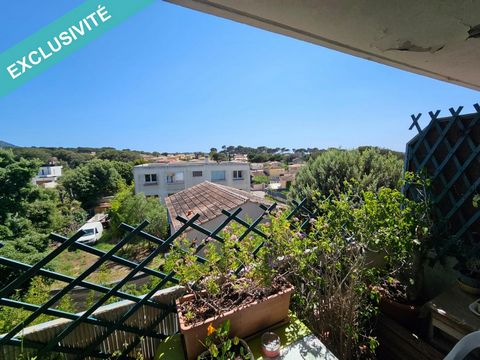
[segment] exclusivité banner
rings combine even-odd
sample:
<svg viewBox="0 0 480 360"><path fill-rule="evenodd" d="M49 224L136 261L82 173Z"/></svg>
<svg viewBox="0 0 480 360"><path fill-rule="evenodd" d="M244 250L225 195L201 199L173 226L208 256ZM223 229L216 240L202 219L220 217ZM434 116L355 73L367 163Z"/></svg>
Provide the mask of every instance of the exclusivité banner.
<svg viewBox="0 0 480 360"><path fill-rule="evenodd" d="M87 0L82 4L55 21L11 48L0 54L0 96L6 95L74 52L149 4L155 0Z"/></svg>

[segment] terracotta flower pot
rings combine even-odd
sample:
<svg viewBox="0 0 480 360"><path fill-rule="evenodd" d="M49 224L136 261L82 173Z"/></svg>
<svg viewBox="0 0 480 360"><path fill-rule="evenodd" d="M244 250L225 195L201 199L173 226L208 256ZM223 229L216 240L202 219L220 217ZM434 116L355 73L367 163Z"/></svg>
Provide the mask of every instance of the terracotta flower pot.
<svg viewBox="0 0 480 360"><path fill-rule="evenodd" d="M246 350L246 354L250 355L249 356L249 360L255 360L254 356L251 350L246 342L242 339L240 339L239 345L241 344L242 347ZM207 350L200 354L199 359L203 360L204 359L209 359L210 352L211 351Z"/></svg>
<svg viewBox="0 0 480 360"><path fill-rule="evenodd" d="M219 327L224 321L229 320L231 322L230 335L245 338L280 322L287 318L291 295L295 288L291 287L260 301L257 301L244 306L240 306L217 317L210 318L202 322L191 325L186 325L186 319L180 310L178 313L180 328L188 360L196 359L197 357L204 349L202 344L206 339L208 325L212 322L214 327ZM176 301L178 309L180 304L187 302L193 298L193 293L180 298Z"/></svg>
<svg viewBox="0 0 480 360"><path fill-rule="evenodd" d="M397 302L385 296L381 296L379 306L380 310L386 315L400 324L411 330L415 330L418 324L418 318L420 311L420 307L415 304L405 304Z"/></svg>

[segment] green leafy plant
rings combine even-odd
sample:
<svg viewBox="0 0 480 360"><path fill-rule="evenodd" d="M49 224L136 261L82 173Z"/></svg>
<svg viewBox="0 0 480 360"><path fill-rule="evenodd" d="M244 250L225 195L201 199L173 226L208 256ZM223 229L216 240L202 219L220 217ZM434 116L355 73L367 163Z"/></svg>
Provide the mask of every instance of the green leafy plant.
<svg viewBox="0 0 480 360"><path fill-rule="evenodd" d="M243 228L238 225L234 224L219 234L223 241L219 242L210 238L204 239L205 245L198 254L205 260L199 260L195 254L200 243L184 238L175 242L167 256L163 267L166 272L175 271L182 285L186 287L188 292L195 295L194 301L184 303L182 313L190 313L191 323L205 320L213 316L217 316L238 306L247 304L267 297L288 286L281 273L277 272L275 263L269 256L268 247L263 247L254 256L254 250L266 239L252 232L242 238Z"/></svg>
<svg viewBox="0 0 480 360"><path fill-rule="evenodd" d="M253 184L268 184L269 182L269 177L265 175L256 175L258 176L254 176L252 180Z"/></svg>
<svg viewBox="0 0 480 360"><path fill-rule="evenodd" d="M356 182L343 184L344 191L339 193L331 192L328 197L318 193L312 197L318 216L310 220L307 227L302 227L304 218L288 220L284 214L275 217L270 228L272 252L284 259L282 272L288 274L288 279L295 287L294 310L321 339L342 359L371 358L378 344L373 332L380 294L375 287L387 278L394 278L407 285L417 284L416 267L418 263L414 254L427 252L431 225L428 201L414 201L405 197L399 190L383 187L376 191L363 191ZM381 264L373 264L372 255L380 255ZM408 174L407 181L421 181Z"/></svg>
<svg viewBox="0 0 480 360"><path fill-rule="evenodd" d="M393 152L375 148L366 147L353 150L330 149L309 160L297 173L295 181L290 190L290 197L298 201L306 198L311 206L315 202L313 198L316 193L326 197L333 193L337 195L349 190L345 186L346 181L352 185L352 181L362 191L376 191L382 187L399 188L399 181L402 175L403 163Z"/></svg>
<svg viewBox="0 0 480 360"><path fill-rule="evenodd" d="M235 336L232 339L229 334L230 332L230 321L228 320L221 324L218 328L214 328L213 324L209 324L207 331L207 335L203 344L208 351L208 353L199 356L198 360L216 359L221 360L232 360L251 359L249 349L246 349L239 338Z"/></svg>
<svg viewBox="0 0 480 360"><path fill-rule="evenodd" d="M131 186L122 186L120 190L115 196L111 204L111 209L109 210L110 224L110 228L107 234L116 239L121 237L124 233L119 227L122 222L130 224L138 224L147 219L149 223L145 230L153 235L164 239L168 233L168 227L167 212L165 206L160 203L157 198L147 197L142 193L138 194L134 194L134 188L132 184ZM153 246L153 243L149 241L144 241L142 246ZM129 244L137 245L135 241Z"/></svg>

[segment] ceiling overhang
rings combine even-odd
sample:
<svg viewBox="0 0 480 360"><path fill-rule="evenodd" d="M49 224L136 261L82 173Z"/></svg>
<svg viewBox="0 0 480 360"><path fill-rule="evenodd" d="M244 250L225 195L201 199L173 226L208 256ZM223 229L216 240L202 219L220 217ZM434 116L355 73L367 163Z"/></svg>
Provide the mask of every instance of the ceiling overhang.
<svg viewBox="0 0 480 360"><path fill-rule="evenodd" d="M323 46L332 49L415 73L474 89L480 90L480 0L413 0L391 1L365 0L325 0L321 1L305 0L166 0L183 6Z"/></svg>

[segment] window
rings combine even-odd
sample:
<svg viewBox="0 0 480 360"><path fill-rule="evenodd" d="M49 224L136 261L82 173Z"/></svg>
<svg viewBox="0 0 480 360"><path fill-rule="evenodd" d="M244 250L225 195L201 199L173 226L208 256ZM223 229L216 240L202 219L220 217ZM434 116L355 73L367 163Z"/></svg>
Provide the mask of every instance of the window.
<svg viewBox="0 0 480 360"><path fill-rule="evenodd" d="M152 184L157 183L157 175L155 174L145 174L145 183L148 184Z"/></svg>
<svg viewBox="0 0 480 360"><path fill-rule="evenodd" d="M214 181L224 181L226 178L225 171L212 171L211 174L211 180Z"/></svg>
<svg viewBox="0 0 480 360"><path fill-rule="evenodd" d="M203 176L203 172L201 171L193 171L192 174L193 177L201 177Z"/></svg>
<svg viewBox="0 0 480 360"><path fill-rule="evenodd" d="M233 173L233 178L234 180L238 180L243 179L243 171L241 170L234 170Z"/></svg>
<svg viewBox="0 0 480 360"><path fill-rule="evenodd" d="M166 178L166 182L170 184L173 183L183 183L184 181L184 173L182 172L175 172L171 173L167 173Z"/></svg>

